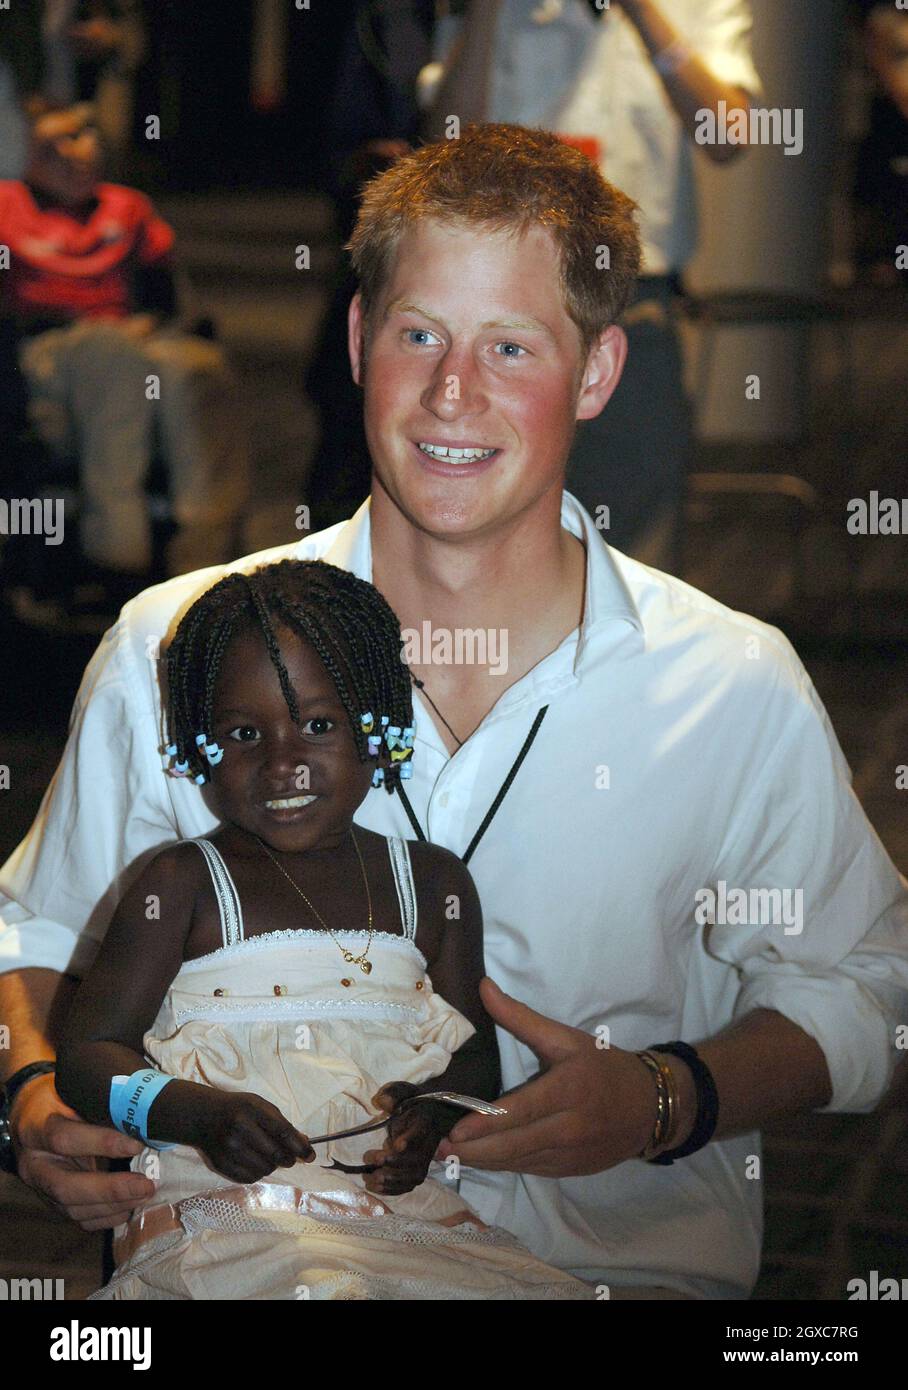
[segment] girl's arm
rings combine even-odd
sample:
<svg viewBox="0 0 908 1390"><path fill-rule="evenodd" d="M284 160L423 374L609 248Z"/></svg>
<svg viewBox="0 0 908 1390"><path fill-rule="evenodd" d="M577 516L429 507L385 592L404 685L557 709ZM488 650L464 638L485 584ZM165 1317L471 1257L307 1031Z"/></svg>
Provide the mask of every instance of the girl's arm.
<svg viewBox="0 0 908 1390"><path fill-rule="evenodd" d="M482 911L477 891L468 869L457 856L436 845L410 844L419 903L417 943L426 958L433 989L472 1023L477 1031L454 1055L446 1072L417 1087L418 1091L450 1090L494 1101L501 1090L500 1062L494 1023L484 1008L478 988L484 972ZM451 1112L460 1118L463 1111Z"/></svg>
<svg viewBox="0 0 908 1390"><path fill-rule="evenodd" d="M484 974L482 912L475 886L465 866L456 856L436 845L409 844L419 905L417 943L425 958L434 990L472 1022L477 1032L454 1054L446 1071L419 1085L395 1081L382 1087L374 1102L389 1110L406 1097L425 1092L448 1090L493 1100L501 1093L500 1063L494 1026L481 1001L478 986ZM390 1122L384 1146L363 1153L363 1163L375 1168L365 1180L365 1187L379 1194L401 1195L424 1181L437 1146L463 1115L462 1109L439 1102L426 1102L403 1112Z"/></svg>
<svg viewBox="0 0 908 1390"><path fill-rule="evenodd" d="M121 900L94 963L78 991L65 1028L57 1063L56 1086L64 1102L95 1123L111 1124L109 1105L111 1077L146 1068L143 1037L154 1021L167 989L181 967L198 888L201 858L195 846L184 844L166 848L146 867ZM169 1082L153 1100L147 1118L148 1138L191 1145L202 1150L219 1173L239 1182L255 1182L278 1167L292 1167L298 1160L313 1161L316 1155L308 1143L273 1104L252 1093L225 1091L177 1078Z"/></svg>
<svg viewBox="0 0 908 1390"><path fill-rule="evenodd" d="M147 865L120 901L94 963L78 990L64 1028L57 1061L56 1086L63 1101L94 1123L111 1125L109 1106L111 1077L117 1074L130 1074L147 1066L143 1045L144 1034L154 1021L167 989L181 967L195 901L199 852L193 845L168 846ZM192 1106L178 1109L172 1104L178 1097L169 1095L167 1135L159 1131L158 1120L165 1091L185 1093L202 1089L194 1084L174 1080L156 1099L149 1114L149 1133L155 1138L191 1143L187 1133Z"/></svg>

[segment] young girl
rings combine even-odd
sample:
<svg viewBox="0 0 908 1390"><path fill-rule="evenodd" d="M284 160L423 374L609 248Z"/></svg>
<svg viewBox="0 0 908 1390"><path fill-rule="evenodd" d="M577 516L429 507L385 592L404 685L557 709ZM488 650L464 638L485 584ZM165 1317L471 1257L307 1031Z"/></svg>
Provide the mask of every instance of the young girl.
<svg viewBox="0 0 908 1390"><path fill-rule="evenodd" d="M112 1124L147 1141L131 1166L158 1180L155 1196L116 1231L117 1272L95 1299L594 1298L593 1290L534 1258L506 1232L482 1225L439 1166L439 1179L427 1177L435 1148L465 1111L437 1101L412 1101L380 1132L312 1145L308 1140L366 1123L420 1092L448 1091L495 1099L500 1081L494 1026L481 1004L482 922L475 886L460 859L440 847L381 836L353 825L354 814L367 794L382 795L410 772L414 733L410 685L397 618L373 586L323 562L286 560L251 573L233 573L209 589L184 615L166 652L169 773L209 784L222 823L208 839L179 841L156 854L126 892L73 1006L58 1060L57 1086L64 1101L93 1122Z"/></svg>

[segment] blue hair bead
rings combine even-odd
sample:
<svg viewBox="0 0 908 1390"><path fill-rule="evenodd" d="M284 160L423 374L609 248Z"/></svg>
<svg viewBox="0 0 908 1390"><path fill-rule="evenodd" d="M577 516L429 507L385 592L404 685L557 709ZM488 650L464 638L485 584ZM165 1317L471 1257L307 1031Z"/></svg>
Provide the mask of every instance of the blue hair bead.
<svg viewBox="0 0 908 1390"><path fill-rule="evenodd" d="M381 740L380 736L374 735L370 735L367 740L368 752L369 756L378 756Z"/></svg>
<svg viewBox="0 0 908 1390"><path fill-rule="evenodd" d="M187 759L182 761L177 761L174 765L174 772L181 776L189 771L189 763Z"/></svg>
<svg viewBox="0 0 908 1390"><path fill-rule="evenodd" d="M200 747L204 744L208 742L208 735L205 733L200 733L196 735L195 741L196 745Z"/></svg>
<svg viewBox="0 0 908 1390"><path fill-rule="evenodd" d="M199 773L193 778L195 784L199 785L203 784L206 780L205 773Z"/></svg>
<svg viewBox="0 0 908 1390"><path fill-rule="evenodd" d="M374 770L372 780L373 787L381 785L384 781L384 769L379 767Z"/></svg>
<svg viewBox="0 0 908 1390"><path fill-rule="evenodd" d="M360 715L361 730L365 733L370 733L374 725L374 720L372 712L365 712Z"/></svg>
<svg viewBox="0 0 908 1390"><path fill-rule="evenodd" d="M164 750L164 755L171 757L176 756L178 749L176 744L173 743L166 746Z"/></svg>
<svg viewBox="0 0 908 1390"><path fill-rule="evenodd" d="M211 746L206 746L206 753L210 766L217 766L223 758L224 754L224 749L214 744L214 751L210 751Z"/></svg>
<svg viewBox="0 0 908 1390"><path fill-rule="evenodd" d="M384 728L388 726L390 722L389 715L382 715L380 721L382 728Z"/></svg>
<svg viewBox="0 0 908 1390"><path fill-rule="evenodd" d="M406 780L412 778L413 772L413 766L411 762L407 762L400 765L399 771L399 775L402 780Z"/></svg>

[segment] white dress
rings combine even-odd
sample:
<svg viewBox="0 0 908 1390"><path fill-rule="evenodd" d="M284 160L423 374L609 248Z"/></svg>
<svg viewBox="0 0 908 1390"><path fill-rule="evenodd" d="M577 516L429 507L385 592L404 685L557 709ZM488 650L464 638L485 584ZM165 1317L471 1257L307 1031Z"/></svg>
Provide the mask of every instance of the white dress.
<svg viewBox="0 0 908 1390"><path fill-rule="evenodd" d="M115 1234L116 1273L92 1299L594 1299L594 1289L535 1258L507 1232L484 1224L462 1199L440 1163L423 1184L404 1196L378 1197L366 1191L363 1176L327 1168L333 1158L357 1165L367 1149L381 1146L385 1135L380 1131L317 1148L317 1162L276 1170L258 1183L240 1186L213 1170L198 1150L181 1144L159 1152L147 1147L130 1165L157 1180L157 1192ZM368 976L345 961L337 943L323 930L292 929L245 939L240 899L224 860L210 840L194 840L208 861L221 915L223 947L182 964L144 1041L146 1057L166 1074L224 1089L254 1092L273 1103L294 1126L309 1136L344 1129L377 1116L370 1097L390 1081L424 1082L445 1071L455 1051L476 1031L465 1017L434 992L416 941L417 903L406 840L387 838L404 934L374 932L369 957L374 967ZM348 950L362 951L365 930L338 935Z"/></svg>

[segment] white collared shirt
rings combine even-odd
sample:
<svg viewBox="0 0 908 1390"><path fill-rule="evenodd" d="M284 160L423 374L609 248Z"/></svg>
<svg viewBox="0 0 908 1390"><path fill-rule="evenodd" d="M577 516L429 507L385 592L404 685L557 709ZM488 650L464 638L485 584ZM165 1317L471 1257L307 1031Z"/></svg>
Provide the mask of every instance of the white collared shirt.
<svg viewBox="0 0 908 1390"><path fill-rule="evenodd" d="M660 274L683 269L696 247L696 194L693 163L694 149L636 26L618 4L595 19L584 0L502 0L490 72L488 119L550 129L562 134L592 137L600 141L602 175L639 203L645 274ZM763 92L750 50L751 15L749 0L672 0L661 7L681 38L719 81L742 88L755 98ZM449 20L439 28L435 52L440 61L447 57L461 21Z"/></svg>
<svg viewBox="0 0 908 1390"><path fill-rule="evenodd" d="M895 1060L896 1025L908 1018L908 893L851 791L849 770L808 676L782 633L607 547L586 512L565 492L561 524L581 538L587 549L587 602L581 627L505 692L455 757L449 758L422 698L415 692L416 743L410 799L428 838L462 854L495 796L542 705L550 706L539 734L470 864L484 909L486 969L506 991L541 1012L632 1050L675 1039L697 1042L758 1006L778 1010L815 1037L825 1054L834 1087L830 1110L871 1110L888 1085ZM370 502L348 522L297 543L167 581L129 602L88 666L76 700L68 745L31 831L0 872L2 969L33 966L82 973L140 857L180 837L208 835L218 823L198 786L165 775L158 751L163 742L155 663L158 641L198 595L226 572L288 557L322 558L371 579ZM701 1297L745 1297L758 1274L763 1186L746 1165L761 1150L756 1133L715 1143L668 1168L632 1160L600 1175L560 1180L465 1171L461 1191L485 1217L512 1230L542 1258L599 1283L667 1285ZM803 892L803 931L780 924L697 923L697 893L774 888ZM357 823L384 834L414 835L398 798L376 788L357 813ZM499 1029L505 1088L521 1084L538 1070L532 1052Z"/></svg>

